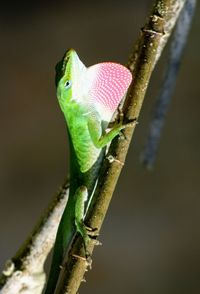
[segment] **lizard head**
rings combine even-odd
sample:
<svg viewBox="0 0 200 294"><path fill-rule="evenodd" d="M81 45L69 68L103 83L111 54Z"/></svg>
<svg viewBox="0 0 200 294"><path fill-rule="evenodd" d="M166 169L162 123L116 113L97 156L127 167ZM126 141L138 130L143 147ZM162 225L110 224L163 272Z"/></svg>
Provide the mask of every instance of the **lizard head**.
<svg viewBox="0 0 200 294"><path fill-rule="evenodd" d="M78 99L79 96L80 98L81 93L79 93L81 90L80 84L82 79L81 78L86 69L85 65L81 62L77 54L74 49L70 49L65 52L65 53L62 59L56 66L56 74L55 81L57 89L57 96L62 110L64 110L67 104L69 103L73 100Z"/></svg>
<svg viewBox="0 0 200 294"><path fill-rule="evenodd" d="M65 113L68 106L74 104L86 106L93 112L97 112L101 120L108 122L110 121L120 102L123 98L132 80L132 73L125 67L117 63L109 62L105 62L93 65L87 68L85 66L79 58L77 54L73 49L69 49L64 55L61 61L56 65L56 77L57 95L61 109Z"/></svg>

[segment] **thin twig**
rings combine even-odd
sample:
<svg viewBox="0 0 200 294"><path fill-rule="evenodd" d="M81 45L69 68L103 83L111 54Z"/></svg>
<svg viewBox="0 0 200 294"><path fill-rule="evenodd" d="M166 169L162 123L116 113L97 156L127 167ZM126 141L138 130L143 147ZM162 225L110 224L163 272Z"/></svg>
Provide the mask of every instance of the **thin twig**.
<svg viewBox="0 0 200 294"><path fill-rule="evenodd" d="M163 49L167 39L166 35L169 36L181 9L177 9L177 2L182 6L183 1L157 0L147 23L143 29L141 36L134 52L133 57L129 63L129 68L133 70L134 82L129 91L123 109L125 116L125 122L134 119L138 118L148 84L154 67ZM108 157L116 159L111 161L105 159L99 178L99 181L85 220L86 225L96 230L99 232L110 202L112 195L125 160L128 149L135 127L125 129L123 138L119 137L113 140L109 150ZM79 257L84 256L84 250L81 237L77 235L74 241L66 263L63 268L61 278L55 294L62 294L64 293L73 294L77 293L81 282L88 267L88 263L85 259ZM92 255L95 243L91 240L89 251ZM166 25L167 21L171 24ZM168 27L169 31L165 31Z"/></svg>

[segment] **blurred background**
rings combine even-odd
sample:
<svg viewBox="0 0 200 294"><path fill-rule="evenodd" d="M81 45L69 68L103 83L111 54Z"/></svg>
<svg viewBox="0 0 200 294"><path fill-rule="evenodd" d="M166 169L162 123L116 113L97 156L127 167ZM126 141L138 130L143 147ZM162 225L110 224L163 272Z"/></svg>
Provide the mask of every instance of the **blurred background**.
<svg viewBox="0 0 200 294"><path fill-rule="evenodd" d="M132 47L146 19L153 1L116 1L108 0L104 1L41 1L16 2L11 5L1 4L0 19L0 62L1 66L0 77L0 132L1 136L0 155L0 261L1 268L8 258L12 257L29 233L68 173L68 146L65 123L56 99L54 81L54 67L67 48L72 47L76 49L83 62L88 66L103 61L115 61L125 64ZM200 292L200 194L200 138L199 134L200 84L199 80L200 62L199 15L200 5L198 5L182 63L175 92L160 146L157 162L153 171L148 172L141 166L139 158L146 139L151 111L161 82L162 72L167 56L165 52L155 71L145 100L137 129L131 147L100 236L103 246L96 248L93 260L93 270L87 273L87 283L83 284L79 293L132 293L136 294L165 293L186 293L195 294Z"/></svg>

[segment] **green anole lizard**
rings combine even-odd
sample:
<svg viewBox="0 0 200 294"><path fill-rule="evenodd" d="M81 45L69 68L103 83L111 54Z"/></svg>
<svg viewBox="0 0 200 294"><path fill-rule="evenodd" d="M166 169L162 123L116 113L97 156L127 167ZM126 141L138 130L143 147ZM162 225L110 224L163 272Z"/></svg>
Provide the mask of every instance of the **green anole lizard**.
<svg viewBox="0 0 200 294"><path fill-rule="evenodd" d="M57 97L65 118L67 124L70 146L70 189L68 201L60 222L57 234L50 273L45 294L50 294L54 293L58 279L63 259L73 239L75 233L79 232L83 238L86 250L87 252L87 243L90 237L87 229L84 224L84 218L88 202L89 202L97 181L100 167L105 151L105 146L112 141L112 139L120 133L120 131L130 124L123 124L121 121L117 123L107 132L108 125L127 90L132 80L132 76L129 70L120 64L109 62L100 63L87 68L80 60L76 52L72 48L65 53L63 59L56 65L56 77Z"/></svg>

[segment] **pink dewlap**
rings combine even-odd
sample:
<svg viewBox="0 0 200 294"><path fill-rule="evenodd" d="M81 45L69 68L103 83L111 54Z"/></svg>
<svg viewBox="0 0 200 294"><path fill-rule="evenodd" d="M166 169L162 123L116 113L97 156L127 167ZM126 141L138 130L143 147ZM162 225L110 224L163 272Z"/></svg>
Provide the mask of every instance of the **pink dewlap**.
<svg viewBox="0 0 200 294"><path fill-rule="evenodd" d="M132 80L132 75L129 70L125 67L119 64L110 62L106 62L104 63L100 63L95 65L88 68L90 77L93 77L93 81L89 94L94 104L96 102L101 105L106 112L113 114L115 111L126 92Z"/></svg>

